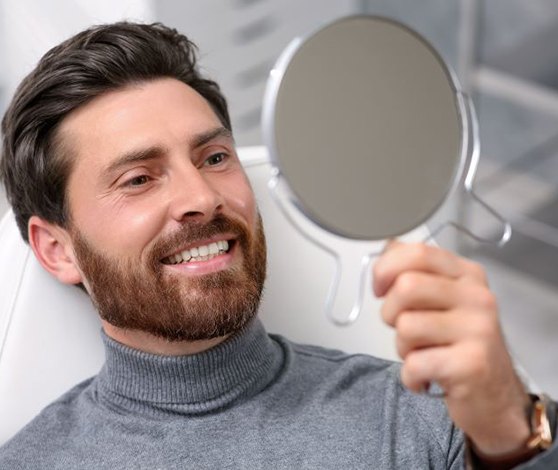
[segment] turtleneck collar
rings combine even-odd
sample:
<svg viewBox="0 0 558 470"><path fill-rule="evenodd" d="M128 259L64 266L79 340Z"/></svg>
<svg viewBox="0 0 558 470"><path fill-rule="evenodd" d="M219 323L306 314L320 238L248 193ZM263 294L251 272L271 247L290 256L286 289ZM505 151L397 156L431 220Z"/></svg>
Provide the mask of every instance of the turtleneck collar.
<svg viewBox="0 0 558 470"><path fill-rule="evenodd" d="M103 333L107 361L97 378L99 398L111 406L135 412L196 414L204 413L226 407L234 402L253 395L265 388L278 374L283 364L283 353L281 347L267 335L260 321L256 318L240 332L211 349L197 354L182 356L170 356L156 355L133 349L115 341Z"/></svg>

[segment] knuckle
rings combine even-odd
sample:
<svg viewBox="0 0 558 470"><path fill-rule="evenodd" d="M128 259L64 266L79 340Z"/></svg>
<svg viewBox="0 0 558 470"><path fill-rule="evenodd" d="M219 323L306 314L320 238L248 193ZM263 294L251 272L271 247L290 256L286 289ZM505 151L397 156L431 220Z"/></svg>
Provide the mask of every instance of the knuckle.
<svg viewBox="0 0 558 470"><path fill-rule="evenodd" d="M469 263L468 268L471 274L471 275L485 283L487 282L487 276L486 272L484 268L480 263L472 261L469 261Z"/></svg>
<svg viewBox="0 0 558 470"><path fill-rule="evenodd" d="M412 377L417 376L421 369L421 362L417 354L410 353L406 357L404 362L403 367L407 376Z"/></svg>
<svg viewBox="0 0 558 470"><path fill-rule="evenodd" d="M421 391L421 383L411 374L409 374L408 370L403 367L400 373L401 383L408 389L417 393Z"/></svg>
<svg viewBox="0 0 558 470"><path fill-rule="evenodd" d="M431 247L423 243L416 243L411 246L412 252L412 256L418 261L423 261L427 259L430 255Z"/></svg>
<svg viewBox="0 0 558 470"><path fill-rule="evenodd" d="M392 316L389 309L388 308L388 307L385 302L381 307L380 312L383 321L387 324L391 324L392 320Z"/></svg>
<svg viewBox="0 0 558 470"><path fill-rule="evenodd" d="M410 272L406 272L399 275L394 285L395 290L398 295L405 297L409 297L420 288L420 277L415 273Z"/></svg>
<svg viewBox="0 0 558 470"><path fill-rule="evenodd" d="M397 334L396 341L396 347L397 353L400 358L405 359L409 351L409 349L407 343L398 335Z"/></svg>
<svg viewBox="0 0 558 470"><path fill-rule="evenodd" d="M479 338L484 338L488 340L494 337L497 333L499 328L497 323L491 317L483 316L479 316L476 322L476 333Z"/></svg>
<svg viewBox="0 0 558 470"><path fill-rule="evenodd" d="M493 311L497 309L497 301L496 296L489 290L484 288L479 290L476 294L476 300L478 304L482 309L486 310Z"/></svg>
<svg viewBox="0 0 558 470"><path fill-rule="evenodd" d="M411 314L402 314L398 317L396 327L398 336L403 340L408 340L412 338L415 330L414 324L414 320Z"/></svg>

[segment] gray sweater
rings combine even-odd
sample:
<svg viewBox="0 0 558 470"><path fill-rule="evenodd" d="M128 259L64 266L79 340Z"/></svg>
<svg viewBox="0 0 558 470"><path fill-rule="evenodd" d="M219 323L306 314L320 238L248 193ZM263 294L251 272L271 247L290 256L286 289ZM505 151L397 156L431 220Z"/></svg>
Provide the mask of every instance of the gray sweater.
<svg viewBox="0 0 558 470"><path fill-rule="evenodd" d="M399 365L364 355L350 355L317 347L295 345L278 336L268 336L259 321L254 321L245 331L210 350L196 355L175 357L152 355L126 347L103 335L106 348L106 364L97 376L78 385L48 407L0 450L0 470L65 469L356 469L365 468L431 469L463 468L463 441L461 433L454 428L441 401L409 393L399 384Z"/></svg>

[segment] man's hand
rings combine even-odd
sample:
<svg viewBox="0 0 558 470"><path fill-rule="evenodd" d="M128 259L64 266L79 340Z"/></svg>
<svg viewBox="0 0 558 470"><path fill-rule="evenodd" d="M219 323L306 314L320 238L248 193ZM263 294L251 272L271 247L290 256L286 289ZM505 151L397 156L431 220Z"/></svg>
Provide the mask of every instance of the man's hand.
<svg viewBox="0 0 558 470"><path fill-rule="evenodd" d="M495 297L488 288L485 273L480 265L438 248L421 244L407 244L392 242L374 266L374 291L377 296L386 298L381 311L384 321L396 329L397 349L404 362L401 373L402 383L414 392L424 391L430 382L436 382L443 389L449 413L454 423L466 433L480 451L488 455L504 454L520 448L528 438L529 428L525 412L528 398L523 385L514 370L510 356L506 348L499 322Z"/></svg>

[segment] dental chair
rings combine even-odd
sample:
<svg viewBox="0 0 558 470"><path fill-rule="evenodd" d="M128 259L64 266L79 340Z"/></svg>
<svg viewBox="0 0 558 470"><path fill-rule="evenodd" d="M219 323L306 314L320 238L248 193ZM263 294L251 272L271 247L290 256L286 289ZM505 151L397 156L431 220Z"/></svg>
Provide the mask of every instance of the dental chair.
<svg viewBox="0 0 558 470"><path fill-rule="evenodd" d="M39 265L30 249L21 239L11 210L0 221L0 446L8 440L43 408L74 385L98 372L104 360L99 321L87 295L77 288L60 284ZM297 231L277 208L266 187L271 167L264 147L239 148L239 154L253 186L263 219L268 243L268 274L260 316L269 331L282 334L296 342L317 344L350 352L362 352L392 359L396 358L393 332L380 321L378 302L367 289L363 312L355 324L341 328L332 324L324 315L324 304L334 270L334 260ZM343 305L352 306L354 292L340 292L338 301ZM409 235L408 239L424 240L426 228Z"/></svg>

